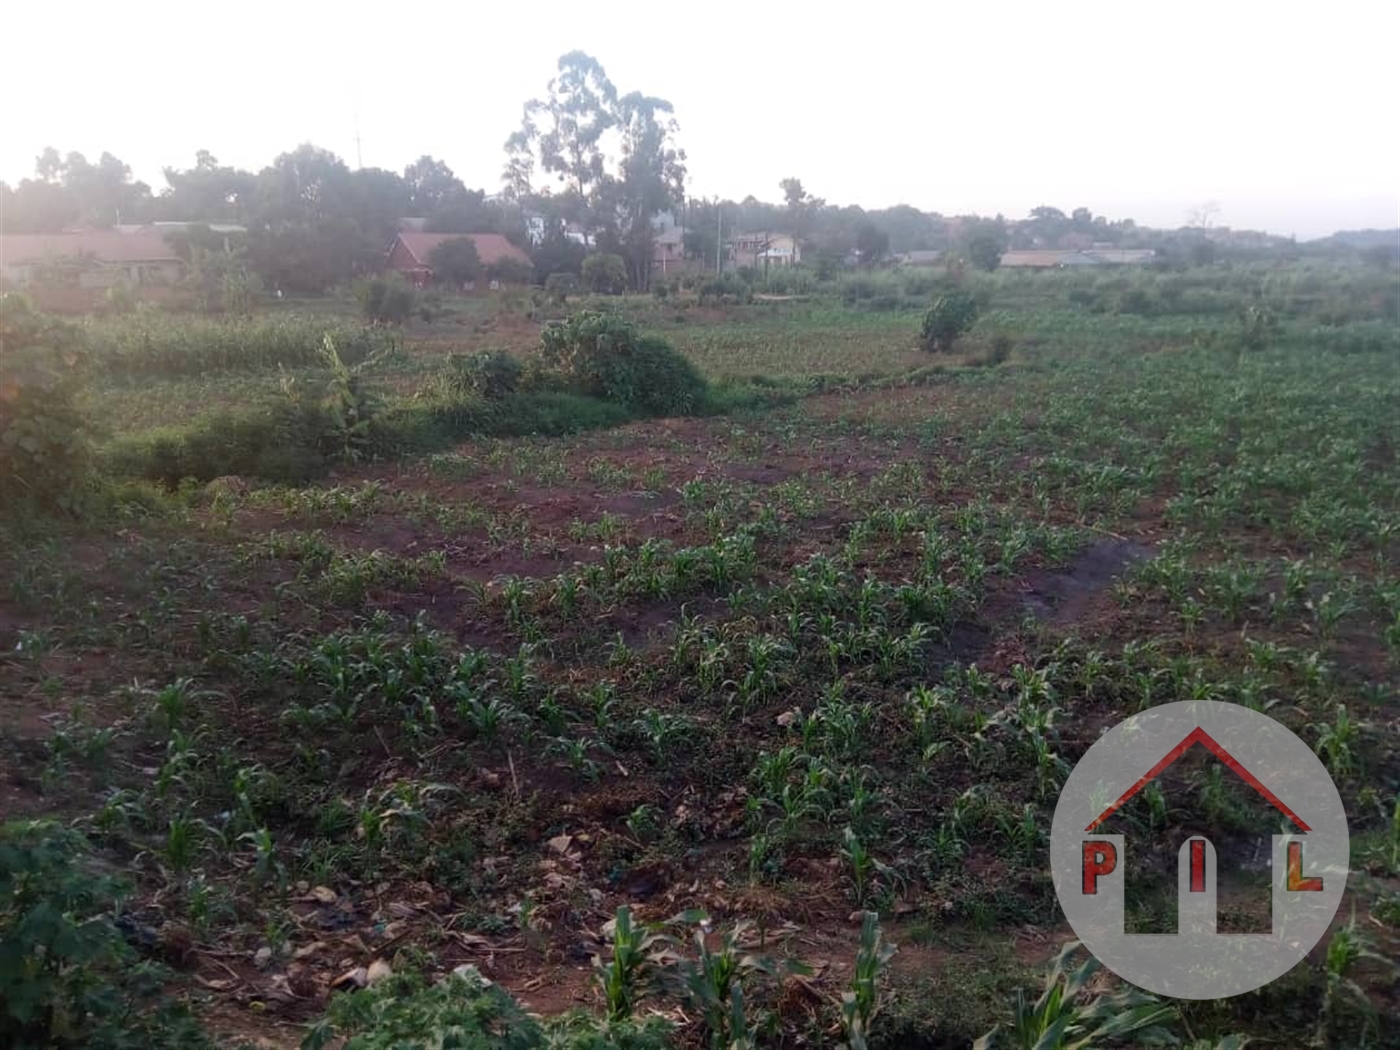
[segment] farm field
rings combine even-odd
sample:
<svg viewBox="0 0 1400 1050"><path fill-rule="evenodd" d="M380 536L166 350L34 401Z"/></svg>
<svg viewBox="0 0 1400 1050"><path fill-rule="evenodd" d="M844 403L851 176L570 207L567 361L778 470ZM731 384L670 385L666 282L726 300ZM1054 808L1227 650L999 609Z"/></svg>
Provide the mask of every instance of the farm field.
<svg viewBox="0 0 1400 1050"><path fill-rule="evenodd" d="M1129 714L1173 700L1221 700L1271 714L1315 747L1341 791L1351 825L1352 873L1333 934L1281 981L1239 998L1171 1002L1156 1027L1183 1046L1400 1046L1400 725L1400 335L1392 281L1301 267L1220 277L1035 275L977 277L983 318L953 354L921 351L915 295L878 309L857 289L778 302L715 304L627 297L603 306L680 350L718 394L705 412L599 414L589 426L518 424L473 393L471 423L419 437L422 412L444 421L451 355L491 349L536 358L542 325L574 309L525 297L465 300L393 333L359 330L348 309L322 303L314 320L281 308L245 323L316 329L258 358L245 334L197 359L220 323L168 315L86 321L98 366L83 402L103 427L98 457L118 492L96 523L5 527L0 568L0 814L54 820L81 833L88 861L127 880L117 925L217 1040L283 1047L353 1035L463 964L483 1002L555 1019L558 1040L609 1017L634 1040L566 1045L967 1047L993 1029L1027 1017L1071 934L1050 884L1046 839L1060 784L1100 733ZM401 426L393 438L298 479L210 469L181 484L158 435L325 378L316 350L326 330ZM1134 828L1172 843L1170 862L1135 853L1128 923L1140 933L1175 929L1175 845L1205 833L1222 858L1221 925L1243 932L1269 928L1257 798L1198 753L1123 811ZM1141 1000L1101 972L1075 1008L1128 1016ZM667 947L672 984L657 992L621 963L630 944L638 959ZM722 956L739 974L709 999L683 976ZM1236 320L1252 289L1279 319L1268 326Z"/></svg>

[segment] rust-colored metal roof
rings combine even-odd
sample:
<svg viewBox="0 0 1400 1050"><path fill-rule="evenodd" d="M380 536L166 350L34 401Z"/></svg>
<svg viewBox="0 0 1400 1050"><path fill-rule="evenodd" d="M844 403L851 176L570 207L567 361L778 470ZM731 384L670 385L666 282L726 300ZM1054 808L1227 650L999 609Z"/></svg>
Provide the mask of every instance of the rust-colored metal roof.
<svg viewBox="0 0 1400 1050"><path fill-rule="evenodd" d="M429 267L428 258L433 249L445 241L466 237L474 241L480 261L487 266L506 258L512 258L526 264L531 263L528 255L499 234L454 234L424 233L412 231L400 231L396 238L422 267Z"/></svg>
<svg viewBox="0 0 1400 1050"><path fill-rule="evenodd" d="M1018 250L1005 252L1001 257L1000 266L1005 267L1017 267L1046 268L1058 266L1066 256L1074 253L1068 250Z"/></svg>
<svg viewBox="0 0 1400 1050"><path fill-rule="evenodd" d="M160 233L124 233L106 230L42 234L0 234L0 263L7 265L46 261L67 257L91 256L102 262L123 263L178 261L179 256Z"/></svg>

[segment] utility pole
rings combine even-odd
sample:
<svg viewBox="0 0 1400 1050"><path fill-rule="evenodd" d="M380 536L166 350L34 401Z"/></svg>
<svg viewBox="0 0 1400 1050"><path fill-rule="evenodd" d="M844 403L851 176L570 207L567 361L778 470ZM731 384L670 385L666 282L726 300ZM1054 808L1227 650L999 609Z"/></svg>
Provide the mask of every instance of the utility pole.
<svg viewBox="0 0 1400 1050"><path fill-rule="evenodd" d="M716 269L717 275L722 274L723 244L722 223L722 205L718 197L716 200L716 208L718 220Z"/></svg>
<svg viewBox="0 0 1400 1050"><path fill-rule="evenodd" d="M362 159L360 127L360 90L358 84L355 89L354 106L354 116L357 171L363 168Z"/></svg>

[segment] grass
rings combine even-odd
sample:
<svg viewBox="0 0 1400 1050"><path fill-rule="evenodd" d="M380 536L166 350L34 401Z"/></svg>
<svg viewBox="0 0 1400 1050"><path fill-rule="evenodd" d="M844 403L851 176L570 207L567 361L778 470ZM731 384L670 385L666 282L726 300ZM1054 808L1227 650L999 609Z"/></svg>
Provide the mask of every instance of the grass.
<svg viewBox="0 0 1400 1050"><path fill-rule="evenodd" d="M977 280L991 307L958 356L936 360L913 349L918 309L874 309L830 296L723 309L628 299L616 307L685 351L711 380L733 382L727 414L644 422L562 393L505 403L501 434L471 437L428 383L445 353L520 338L519 309L415 324L376 378L398 455L345 466L312 488L246 484L116 501L110 521L18 531L0 554L0 702L9 714L0 741L17 813L63 815L137 881L129 906L146 924L194 930L193 970L206 978L225 959L271 1018L302 1022L323 1012L344 957L431 976L496 953L495 982L528 1001L553 982L570 989L591 954L608 974L591 1001L619 1017L658 992L642 980L652 967L592 939L622 906L636 953L665 954L654 932L687 908L725 915L731 942L700 941L702 971L740 954L813 964L814 998L759 966L693 1011L695 1041L781 1031L820 1043L844 1024L870 1045L966 1045L996 1025L1026 1028L1062 930L1043 854L1059 782L1104 726L1151 704L1206 697L1263 709L1299 732L1328 761L1351 817L1359 915L1373 914L1377 952L1393 954L1397 759L1383 732L1396 719L1400 382L1385 339L1337 345L1346 324L1393 326L1363 274L1299 268L1281 273L1002 275ZM1279 1004L1261 994L1183 1011L1196 1040L1246 1033L1279 1042L1283 1015L1346 1040L1372 1039L1394 1000L1346 943L1348 993L1321 961L1299 964ZM92 402L117 434L276 388L275 369L99 384ZM1191 829L1224 841L1249 829L1248 803L1200 764L1124 812L1152 834ZM1235 319L1212 295L1269 294L1284 327L1262 349L1241 351ZM889 958L850 919L863 909L879 912ZM1158 305L1149 316L1110 308L1130 290ZM1012 334L1009 361L981 358L994 332ZM1163 903L1148 891L1138 918L1156 922ZM1142 884L1172 888L1150 865Z"/></svg>

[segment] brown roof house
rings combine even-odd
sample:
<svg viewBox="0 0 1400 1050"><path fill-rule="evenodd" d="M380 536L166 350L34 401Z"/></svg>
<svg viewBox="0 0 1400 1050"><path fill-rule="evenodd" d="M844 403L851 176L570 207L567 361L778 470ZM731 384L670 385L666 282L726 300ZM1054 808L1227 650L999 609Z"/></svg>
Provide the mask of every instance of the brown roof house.
<svg viewBox="0 0 1400 1050"><path fill-rule="evenodd" d="M161 232L153 230L125 233L113 229L42 234L0 234L0 279L18 286L29 285L46 278L55 282L90 289L99 289L121 284L136 286L168 286L177 283L185 273L185 265Z"/></svg>
<svg viewBox="0 0 1400 1050"><path fill-rule="evenodd" d="M527 266L531 263L528 255L499 234L455 234L427 233L401 229L387 252L387 267L401 273L417 286L424 286L433 280L434 274L428 260L434 248L446 241L464 238L473 240L483 267L488 267L504 259L513 259Z"/></svg>

